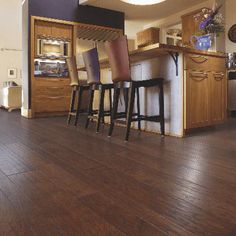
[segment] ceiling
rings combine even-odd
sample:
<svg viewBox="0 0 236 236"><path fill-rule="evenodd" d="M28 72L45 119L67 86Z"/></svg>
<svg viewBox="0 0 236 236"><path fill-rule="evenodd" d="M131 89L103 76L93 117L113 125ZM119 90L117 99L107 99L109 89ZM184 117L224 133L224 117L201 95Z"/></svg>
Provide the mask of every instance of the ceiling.
<svg viewBox="0 0 236 236"><path fill-rule="evenodd" d="M144 21L149 22L167 17L178 12L186 9L206 1L207 0L167 0L164 2L155 5L147 6L141 6L133 5L122 2L119 0L80 0L80 4L89 5L110 9L118 11L124 12L126 20L139 21Z"/></svg>

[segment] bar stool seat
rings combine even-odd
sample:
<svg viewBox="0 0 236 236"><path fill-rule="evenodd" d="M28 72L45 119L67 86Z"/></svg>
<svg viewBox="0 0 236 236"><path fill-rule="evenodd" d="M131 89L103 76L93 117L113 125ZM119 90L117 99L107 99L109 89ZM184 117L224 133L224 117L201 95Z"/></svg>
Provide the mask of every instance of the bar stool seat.
<svg viewBox="0 0 236 236"><path fill-rule="evenodd" d="M104 124L104 118L105 116L109 116L111 115L112 105L112 90L115 84L111 83L101 83L100 72L99 58L98 55L97 48L93 48L83 53L83 57L85 66L88 76L88 81L90 93L89 98L88 114L86 123L85 128L89 128L88 127L91 120L97 120L97 124L96 131L98 133L100 129L100 125L101 121L102 120ZM95 91L99 91L99 105L98 110L94 110L93 107L94 99L94 95ZM109 95L110 109L107 111L104 110L105 92L108 91Z"/></svg>
<svg viewBox="0 0 236 236"><path fill-rule="evenodd" d="M107 52L112 73L112 78L114 85L114 95L110 127L108 136L110 137L113 133L114 125L116 120L122 118L126 118L126 131L125 140L128 141L132 122L138 122L138 127L141 131L141 121L146 121L159 122L161 129L161 133L164 137L165 133L164 110L164 105L163 78L155 78L141 81L133 80L132 81L131 74L129 56L127 41L127 36L122 36L117 39L110 42L105 42L105 47ZM139 89L143 87L144 88L155 87L159 87L159 114L152 116L147 116L141 115L140 108L140 100ZM125 112L117 112L118 108L118 103L122 87L125 82L129 82L130 84L128 91L129 94L127 99L127 103L125 108ZM135 92L137 96L137 113L133 112L134 108Z"/></svg>

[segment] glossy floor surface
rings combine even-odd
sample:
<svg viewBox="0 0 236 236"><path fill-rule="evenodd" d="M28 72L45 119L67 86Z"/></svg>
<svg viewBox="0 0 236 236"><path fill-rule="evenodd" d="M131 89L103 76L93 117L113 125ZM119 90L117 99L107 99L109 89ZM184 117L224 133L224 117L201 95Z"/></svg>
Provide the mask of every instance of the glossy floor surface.
<svg viewBox="0 0 236 236"><path fill-rule="evenodd" d="M189 236L193 235L236 236L236 119L231 121L224 126L183 139L167 137L163 140L157 135L132 131L130 141L124 144L124 128L115 128L114 135L111 139L107 139L107 127L103 128L100 134L95 134L95 124L85 131L82 120L78 127L67 127L65 118L46 118L31 120L21 118L18 112L9 113L0 110L0 235L10 236L14 235L65 236L76 235L83 236L130 235L134 236L143 235L172 235Z"/></svg>

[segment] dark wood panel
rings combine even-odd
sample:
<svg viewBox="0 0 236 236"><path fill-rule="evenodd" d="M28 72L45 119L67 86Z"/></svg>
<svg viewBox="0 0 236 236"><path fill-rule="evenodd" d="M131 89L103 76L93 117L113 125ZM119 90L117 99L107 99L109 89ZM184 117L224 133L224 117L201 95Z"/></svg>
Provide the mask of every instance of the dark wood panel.
<svg viewBox="0 0 236 236"><path fill-rule="evenodd" d="M22 118L18 112L9 113L0 110L0 226L0 235L135 235L201 235L227 236L236 234L236 158L236 150L234 138L236 134L236 120L231 120L226 124L215 129L181 139L167 137L163 140L159 135L147 133L139 134L133 130L129 143L123 143L124 129L120 127L115 129L114 135L111 139L107 138L107 126L97 135L92 124L88 130L84 130L84 119L81 117L79 127L67 126L65 117L45 118L30 120Z"/></svg>
<svg viewBox="0 0 236 236"><path fill-rule="evenodd" d="M76 22L103 26L120 29L124 30L124 13L107 9L96 7L79 5L79 0L39 0L41 1L35 0L29 0L29 12L30 16L39 16L43 17Z"/></svg>

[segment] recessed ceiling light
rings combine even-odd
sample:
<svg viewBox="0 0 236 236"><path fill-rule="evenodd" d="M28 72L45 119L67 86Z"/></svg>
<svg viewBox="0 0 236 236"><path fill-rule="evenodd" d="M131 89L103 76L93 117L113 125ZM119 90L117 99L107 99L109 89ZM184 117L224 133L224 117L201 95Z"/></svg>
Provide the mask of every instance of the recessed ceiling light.
<svg viewBox="0 0 236 236"><path fill-rule="evenodd" d="M165 1L167 0L120 0L126 3L137 5L152 5L160 3Z"/></svg>

